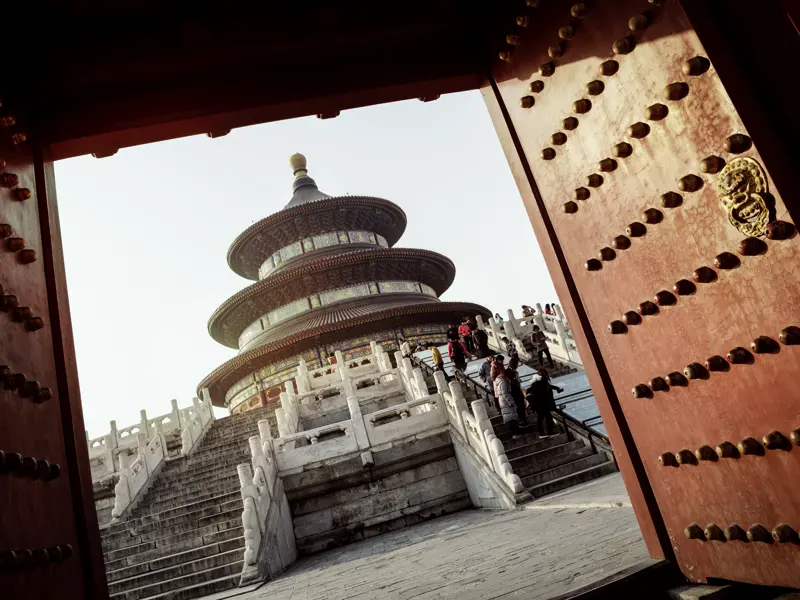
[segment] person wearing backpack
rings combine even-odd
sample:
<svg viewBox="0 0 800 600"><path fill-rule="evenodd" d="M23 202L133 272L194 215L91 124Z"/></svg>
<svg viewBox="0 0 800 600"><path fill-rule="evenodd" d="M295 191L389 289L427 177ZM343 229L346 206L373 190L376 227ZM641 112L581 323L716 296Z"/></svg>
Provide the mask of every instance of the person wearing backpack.
<svg viewBox="0 0 800 600"><path fill-rule="evenodd" d="M467 348L463 341L462 342L457 335L450 338L448 345L448 354L456 369L463 373L465 371L467 363L467 358L469 355Z"/></svg>

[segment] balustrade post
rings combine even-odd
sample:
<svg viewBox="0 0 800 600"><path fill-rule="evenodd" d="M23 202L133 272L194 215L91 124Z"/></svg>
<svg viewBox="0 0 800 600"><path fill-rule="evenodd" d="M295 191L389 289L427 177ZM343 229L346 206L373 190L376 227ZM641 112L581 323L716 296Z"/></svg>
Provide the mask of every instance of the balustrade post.
<svg viewBox="0 0 800 600"><path fill-rule="evenodd" d="M449 383L449 388L451 397L455 406L455 414L456 422L455 424L460 434L466 438L462 415L463 411L468 410L467 405L460 382L454 380Z"/></svg>
<svg viewBox="0 0 800 600"><path fill-rule="evenodd" d="M177 399L171 399L171 408L170 419L174 426L181 430L183 424L181 414L178 405Z"/></svg>
<svg viewBox="0 0 800 600"><path fill-rule="evenodd" d="M512 340L516 338L516 332L514 324L511 320L506 320L503 324L504 331L504 335L509 339L507 340ZM503 352L505 349L502 344L501 338L498 338L498 344Z"/></svg>
<svg viewBox="0 0 800 600"><path fill-rule="evenodd" d="M507 333L508 331L508 325L510 322L511 333L508 337L510 339L516 336L517 332L517 325L515 316L512 309L507 309L507 319L504 325L506 328Z"/></svg>
<svg viewBox="0 0 800 600"><path fill-rule="evenodd" d="M214 415L212 399L208 388L204 388L200 390L200 396L202 400L202 403L207 413L208 421L212 421L216 419Z"/></svg>
<svg viewBox="0 0 800 600"><path fill-rule="evenodd" d="M270 427L269 420L263 419L258 421L258 428L259 434L261 438L262 444L264 444L272 440L272 433Z"/></svg>
<svg viewBox="0 0 800 600"><path fill-rule="evenodd" d="M141 433L144 433L146 437L150 437L150 428L148 423L148 419L147 415L146 410L142 409L140 412L140 426L139 428Z"/></svg>
<svg viewBox="0 0 800 600"><path fill-rule="evenodd" d="M275 414L277 422L279 437L286 437L291 434L287 426L286 417L285 412L283 408L278 408L275 410Z"/></svg>
<svg viewBox="0 0 800 600"><path fill-rule="evenodd" d="M144 456L148 439L144 433L140 432L136 434L137 440L137 454L140 456Z"/></svg>
<svg viewBox="0 0 800 600"><path fill-rule="evenodd" d="M566 323L566 319L564 314L560 305L556 304L551 304L559 320Z"/></svg>
<svg viewBox="0 0 800 600"><path fill-rule="evenodd" d="M435 371L433 374L434 379L437 388L437 392L441 394L445 393L448 389L448 385L447 383L446 376L443 371Z"/></svg>
<svg viewBox="0 0 800 600"><path fill-rule="evenodd" d="M562 322L557 320L555 323L556 332L558 336L561 349L563 350L564 357L568 360L571 360L569 347L567 341L566 331L564 326Z"/></svg>
<svg viewBox="0 0 800 600"><path fill-rule="evenodd" d="M347 403L355 439L360 450L367 450L370 446L363 416L358 399L353 397L347 398Z"/></svg>
<svg viewBox="0 0 800 600"><path fill-rule="evenodd" d="M253 470L255 472L259 466L266 477L267 465L265 454L264 454L260 435L256 435L248 438L248 442L251 454Z"/></svg>
<svg viewBox="0 0 800 600"><path fill-rule="evenodd" d="M413 369L413 379L415 386L417 389L418 399L424 398L429 395L428 387L421 370L419 367Z"/></svg>
<svg viewBox="0 0 800 600"><path fill-rule="evenodd" d="M106 434L104 441L104 464L106 473L110 474L115 472L115 459L114 461L115 452L113 442L114 434Z"/></svg>
<svg viewBox="0 0 800 600"><path fill-rule="evenodd" d="M544 318L540 312L539 313L538 311L534 317L534 324L538 326L541 331L545 332L546 330L544 320Z"/></svg>
<svg viewBox="0 0 800 600"><path fill-rule="evenodd" d="M500 350L502 348L501 343L501 331L500 324L497 323L493 317L489 319L490 329L492 333L496 347Z"/></svg>
<svg viewBox="0 0 800 600"><path fill-rule="evenodd" d="M119 437L116 420L110 420L110 433L112 441L112 446L111 444L112 449L117 449L119 446Z"/></svg>
<svg viewBox="0 0 800 600"><path fill-rule="evenodd" d="M308 369L306 361L301 356L297 369L297 376L295 379L299 393L304 393L310 391L310 381L308 373Z"/></svg>
<svg viewBox="0 0 800 600"><path fill-rule="evenodd" d="M341 371L344 375L349 371L349 366L346 364L345 359L341 351L337 349L334 354L336 361L336 369Z"/></svg>

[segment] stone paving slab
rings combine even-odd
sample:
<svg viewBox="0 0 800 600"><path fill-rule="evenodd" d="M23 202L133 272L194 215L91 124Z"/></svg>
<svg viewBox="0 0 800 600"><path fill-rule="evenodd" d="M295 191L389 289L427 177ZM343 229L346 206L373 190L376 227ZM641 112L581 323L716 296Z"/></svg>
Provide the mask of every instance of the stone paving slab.
<svg viewBox="0 0 800 600"><path fill-rule="evenodd" d="M525 510L505 511L465 511L301 559L284 574L253 591L235 595L240 600L438 599L481 600L504 598L526 598L547 599L584 586L647 560L648 554L618 473L528 505Z"/></svg>

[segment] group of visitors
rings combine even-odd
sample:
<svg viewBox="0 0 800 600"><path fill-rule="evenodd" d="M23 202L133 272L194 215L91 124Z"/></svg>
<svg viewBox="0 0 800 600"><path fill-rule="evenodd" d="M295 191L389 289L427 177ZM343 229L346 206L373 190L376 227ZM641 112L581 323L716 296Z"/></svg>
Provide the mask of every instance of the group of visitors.
<svg viewBox="0 0 800 600"><path fill-rule="evenodd" d="M505 365L506 356L496 353L488 347L488 335L470 318L466 317L457 325L451 326L447 332L449 357L455 369L464 373L468 361L478 358L487 358L478 371L478 375L495 398L496 405L515 438L533 426L528 423L528 408L537 415L537 429L540 437L554 436L554 424L551 411L555 409L553 390L561 392L561 388L551 383L548 371L542 366L533 377L527 391L523 389L517 369L520 363L518 350L513 342L504 336L501 340L505 347L509 365ZM552 367L553 363L547 344L547 338L538 326L534 326L533 340L541 364L546 355ZM436 343L426 344L430 350L434 370L445 371L443 357ZM400 349L406 354L402 344Z"/></svg>
<svg viewBox="0 0 800 600"><path fill-rule="evenodd" d="M527 390L523 390L517 369L520 363L517 356L510 356L508 366L504 366L504 355L496 355L487 359L480 369L479 374L489 389L493 390L498 409L503 418L503 422L508 424L514 439L532 426L527 422L527 407L537 414L537 429L540 439L554 435L554 424L551 411L555 409L553 390L560 392L564 390L550 382L549 374L545 368L540 368L533 378Z"/></svg>
<svg viewBox="0 0 800 600"><path fill-rule="evenodd" d="M536 312L535 309L528 305L522 305L522 317L534 317ZM556 316L555 303L552 308L550 304L545 304L544 310L544 314L554 316Z"/></svg>

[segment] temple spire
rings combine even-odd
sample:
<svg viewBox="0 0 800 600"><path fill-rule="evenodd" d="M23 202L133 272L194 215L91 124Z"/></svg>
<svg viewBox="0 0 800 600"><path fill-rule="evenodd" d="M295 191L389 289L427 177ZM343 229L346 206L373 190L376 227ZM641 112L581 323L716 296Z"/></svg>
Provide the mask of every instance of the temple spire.
<svg viewBox="0 0 800 600"><path fill-rule="evenodd" d="M297 178L307 175L307 161L305 155L298 153L294 153L289 159L290 164L293 170L293 173L296 179Z"/></svg>
<svg viewBox="0 0 800 600"><path fill-rule="evenodd" d="M298 153L294 153L289 159L289 163L293 170L293 174L295 178L293 184L293 195L287 206L291 206L330 197L318 189L316 183L312 178L308 176L307 161L305 155Z"/></svg>

